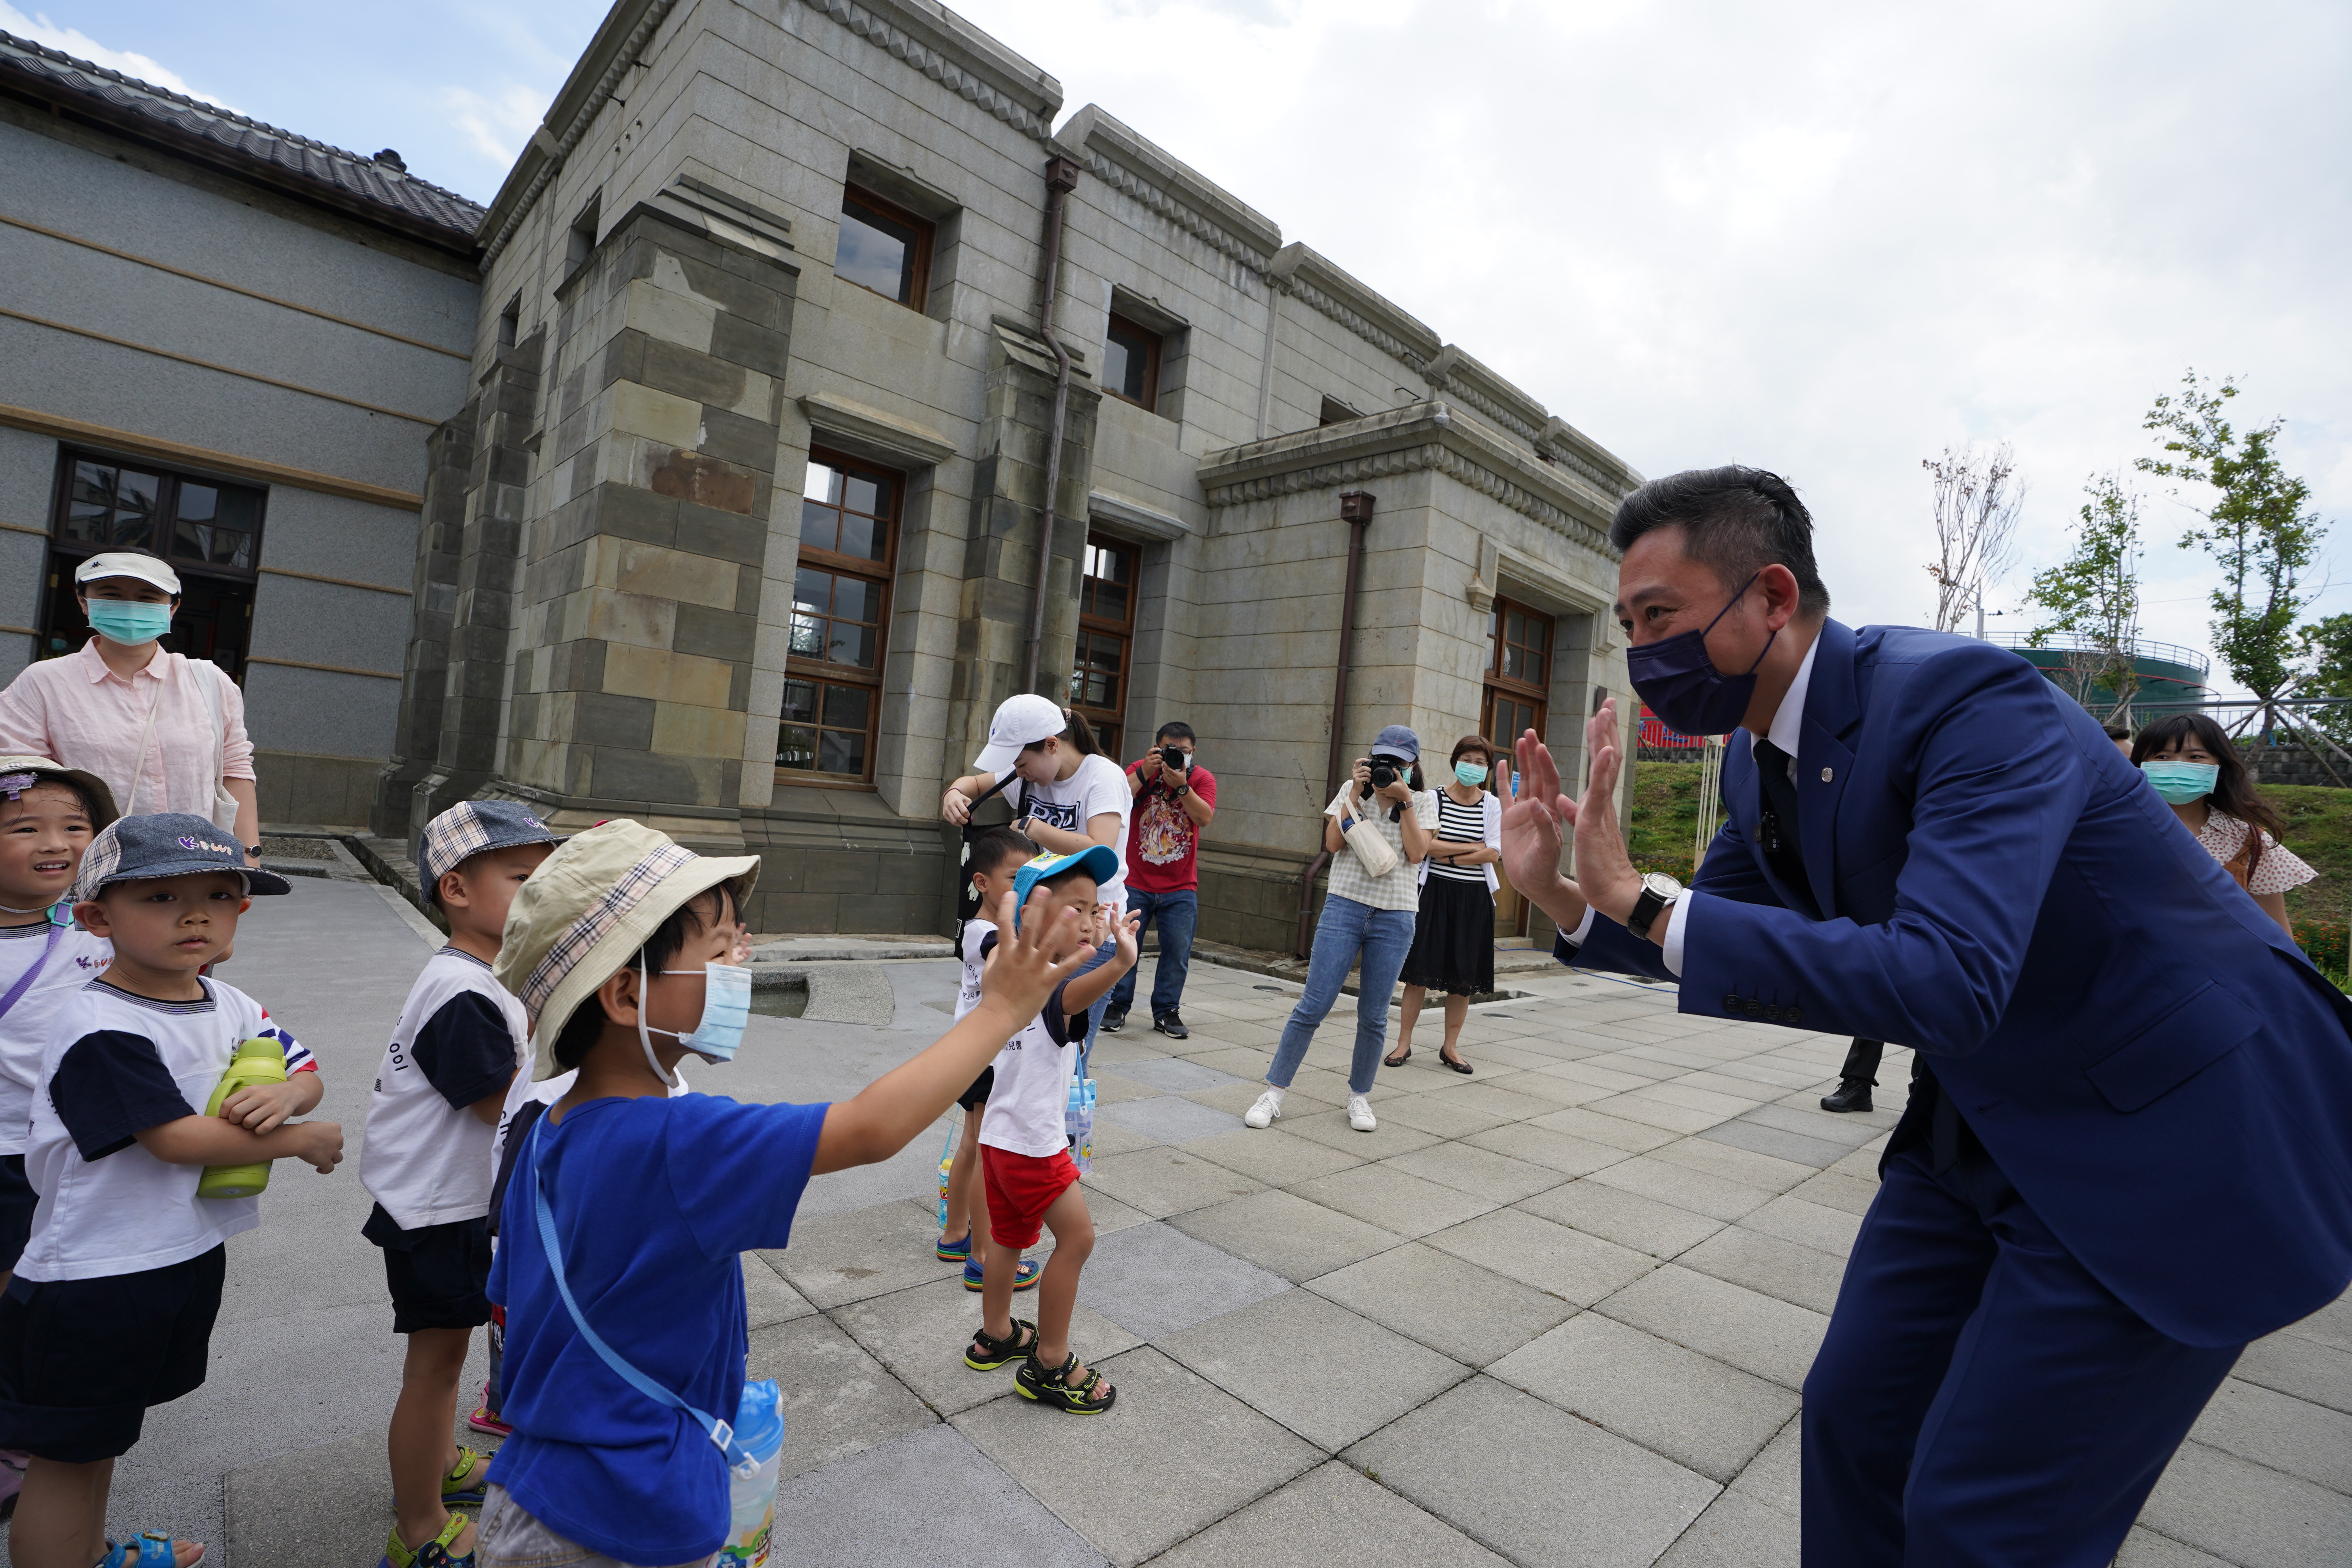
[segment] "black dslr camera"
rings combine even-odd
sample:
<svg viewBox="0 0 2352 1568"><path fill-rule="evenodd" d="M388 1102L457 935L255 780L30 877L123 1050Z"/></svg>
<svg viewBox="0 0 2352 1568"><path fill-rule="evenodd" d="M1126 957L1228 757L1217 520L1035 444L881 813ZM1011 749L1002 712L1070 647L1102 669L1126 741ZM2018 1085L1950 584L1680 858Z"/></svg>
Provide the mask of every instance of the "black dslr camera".
<svg viewBox="0 0 2352 1568"><path fill-rule="evenodd" d="M1164 768L1172 771L1180 775L1189 772L1190 764L1188 755L1179 747L1171 745L1160 748L1160 754Z"/></svg>
<svg viewBox="0 0 2352 1568"><path fill-rule="evenodd" d="M1370 778L1374 789L1383 789L1394 784L1399 776L1398 771L1389 759L1374 758L1370 763Z"/></svg>

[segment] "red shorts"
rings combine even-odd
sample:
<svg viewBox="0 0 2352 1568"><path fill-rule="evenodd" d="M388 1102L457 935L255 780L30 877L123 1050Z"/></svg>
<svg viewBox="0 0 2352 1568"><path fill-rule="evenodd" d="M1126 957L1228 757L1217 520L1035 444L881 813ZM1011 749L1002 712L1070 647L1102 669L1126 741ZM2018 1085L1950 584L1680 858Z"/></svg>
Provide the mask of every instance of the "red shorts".
<svg viewBox="0 0 2352 1568"><path fill-rule="evenodd" d="M981 1152L992 1237L1000 1246L1024 1249L1039 1241L1045 1213L1062 1194L1080 1178L1076 1165L1066 1149L1045 1157L1030 1156L982 1143Z"/></svg>

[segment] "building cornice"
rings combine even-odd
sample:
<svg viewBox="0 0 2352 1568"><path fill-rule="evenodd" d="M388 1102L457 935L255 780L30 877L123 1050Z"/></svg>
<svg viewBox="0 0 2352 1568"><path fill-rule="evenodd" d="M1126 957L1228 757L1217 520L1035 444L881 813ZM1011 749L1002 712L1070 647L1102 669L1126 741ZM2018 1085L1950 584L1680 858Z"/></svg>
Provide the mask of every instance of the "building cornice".
<svg viewBox="0 0 2352 1568"><path fill-rule="evenodd" d="M1446 344L1423 368L1423 373L1433 390L1444 392L1514 435L1535 445L1542 434L1549 414L1542 405L1455 344Z"/></svg>
<svg viewBox="0 0 2352 1568"><path fill-rule="evenodd" d="M1517 448L1455 414L1444 401L1432 399L1361 419L1269 438L1207 455L1198 473L1212 510L1420 471L1438 471L1610 560L1618 558L1607 537L1607 522L1619 498Z"/></svg>
<svg viewBox="0 0 2352 1568"><path fill-rule="evenodd" d="M1433 331L1303 243L1295 242L1281 248L1267 268L1268 276L1277 286L1416 371L1439 353L1443 342Z"/></svg>
<svg viewBox="0 0 2352 1568"><path fill-rule="evenodd" d="M1088 104L1075 114L1055 141L1098 179L1130 196L1230 258L1263 273L1283 244L1278 226L1135 132L1097 104Z"/></svg>
<svg viewBox="0 0 2352 1568"><path fill-rule="evenodd" d="M931 0L809 0L809 6L1035 140L1048 141L1064 97L1059 81Z"/></svg>

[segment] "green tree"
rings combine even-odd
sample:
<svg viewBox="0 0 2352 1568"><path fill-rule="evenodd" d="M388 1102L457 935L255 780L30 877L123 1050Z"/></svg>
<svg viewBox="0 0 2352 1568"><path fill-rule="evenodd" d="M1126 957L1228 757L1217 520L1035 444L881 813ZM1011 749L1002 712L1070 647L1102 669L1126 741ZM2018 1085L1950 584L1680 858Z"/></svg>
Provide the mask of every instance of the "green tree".
<svg viewBox="0 0 2352 1568"><path fill-rule="evenodd" d="M2352 614L2331 616L2298 629L2298 651L2307 668L2297 688L2298 695L2320 698L2352 699ZM2352 703L2315 710L2310 716L2315 723L2339 738L2352 737Z"/></svg>
<svg viewBox="0 0 2352 1568"><path fill-rule="evenodd" d="M2309 487L2304 479L2284 473L2274 449L2283 420L2240 432L2226 418L2226 405L2240 391L2230 377L2210 388L2191 368L2179 395L2158 396L2142 426L2161 437L2164 458L2142 458L2135 463L2140 471L2207 488L2211 504L2197 509L2203 522L2186 531L2180 547L2200 546L2221 569L2222 584L2211 594L2214 645L2227 668L2260 700L2263 731L2266 740L2275 720L2274 702L2292 678L2290 630L2309 599L2300 586L2326 527L2308 507Z"/></svg>
<svg viewBox="0 0 2352 1568"><path fill-rule="evenodd" d="M2139 610L2137 498L2112 473L2089 479L2071 555L2060 564L2036 574L2025 600L2049 612L2050 618L2031 632L2028 646L2042 648L2062 633L2069 637L2072 649L2062 681L2086 708L2092 706L2095 692L2103 689L2112 705L2106 718L2127 714L2138 680L2133 663Z"/></svg>

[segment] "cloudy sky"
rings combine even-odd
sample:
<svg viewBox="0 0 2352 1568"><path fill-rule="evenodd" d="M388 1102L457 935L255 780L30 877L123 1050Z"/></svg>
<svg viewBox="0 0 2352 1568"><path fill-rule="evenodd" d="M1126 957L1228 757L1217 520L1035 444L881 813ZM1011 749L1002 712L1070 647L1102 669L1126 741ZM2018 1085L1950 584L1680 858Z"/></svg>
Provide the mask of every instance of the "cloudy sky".
<svg viewBox="0 0 2352 1568"><path fill-rule="evenodd" d="M2352 611L2352 216L2345 148L2352 144L2352 10L2339 3L1981 3L1966 6L1530 0L962 0L958 10L1063 81L1069 110L1094 100L1466 348L1648 474L1736 459L1780 469L1808 497L1842 619L1919 622L1931 613L1929 491L1920 461L1952 444L2011 441L2030 486L2023 566L1988 595L2011 627L2032 567L2063 556L2084 479L2153 450L2139 418L2189 368L2241 378L2244 419L2285 418L2284 454L2337 527L2315 615ZM361 152L396 146L417 174L487 200L604 11L587 0L387 0L369 6L247 0L233 7L131 0L0 0L0 26ZM2210 569L2173 545L2191 514L2145 479L2145 635L2204 647Z"/></svg>

